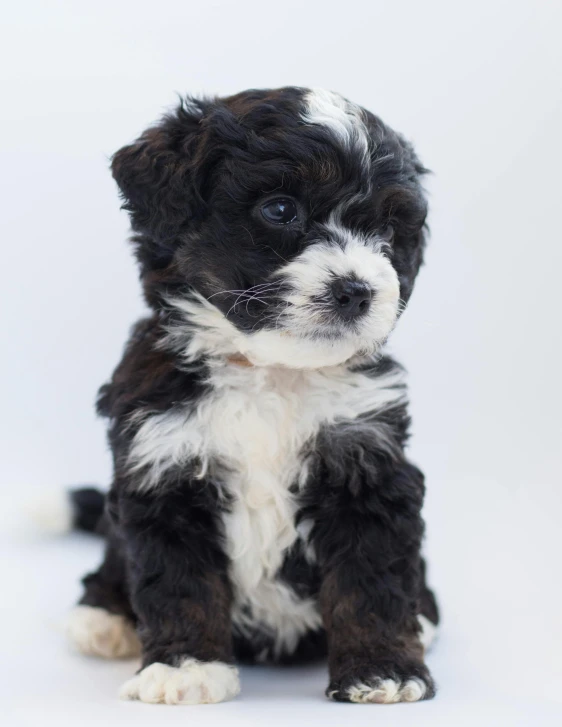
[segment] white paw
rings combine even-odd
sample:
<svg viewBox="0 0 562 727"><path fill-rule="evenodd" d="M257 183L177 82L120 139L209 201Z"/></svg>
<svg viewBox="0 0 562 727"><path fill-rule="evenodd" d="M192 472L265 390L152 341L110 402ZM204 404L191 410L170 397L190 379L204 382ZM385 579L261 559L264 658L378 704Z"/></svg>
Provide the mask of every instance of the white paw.
<svg viewBox="0 0 562 727"><path fill-rule="evenodd" d="M384 703L413 702L421 700L425 696L426 690L426 685L421 679L415 678L411 678L404 682L396 681L392 679L383 679L375 680L372 684L360 683L355 685L349 689L347 694L349 701L357 703Z"/></svg>
<svg viewBox="0 0 562 727"><path fill-rule="evenodd" d="M202 662L187 657L178 668L159 663L155 663L148 666L122 686L119 695L121 699L136 699L149 703L182 704L188 705L216 703L234 698L240 692L240 683L237 669L222 662Z"/></svg>
<svg viewBox="0 0 562 727"><path fill-rule="evenodd" d="M105 658L124 658L140 656L140 643L133 625L123 616L110 613L102 608L79 605L74 608L69 616L66 627L67 636L75 648L83 654L97 656Z"/></svg>
<svg viewBox="0 0 562 727"><path fill-rule="evenodd" d="M64 490L53 490L50 492L43 493L26 503L25 509L29 518L39 532L48 535L61 535L69 532L73 529L74 519L74 514L69 493Z"/></svg>
<svg viewBox="0 0 562 727"><path fill-rule="evenodd" d="M420 625L421 626L420 639L423 646L426 651L430 648L437 634L438 629L436 625L431 622L428 618L421 614L419 614L417 618Z"/></svg>

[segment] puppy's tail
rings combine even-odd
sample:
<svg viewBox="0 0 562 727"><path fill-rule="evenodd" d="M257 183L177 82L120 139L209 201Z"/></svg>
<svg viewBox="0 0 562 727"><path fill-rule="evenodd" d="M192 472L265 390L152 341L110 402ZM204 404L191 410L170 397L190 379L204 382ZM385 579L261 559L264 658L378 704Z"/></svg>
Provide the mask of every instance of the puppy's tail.
<svg viewBox="0 0 562 727"><path fill-rule="evenodd" d="M38 529L47 534L62 534L76 530L102 534L104 530L105 493L94 487L82 487L59 491L42 497L28 506L28 510L31 517Z"/></svg>

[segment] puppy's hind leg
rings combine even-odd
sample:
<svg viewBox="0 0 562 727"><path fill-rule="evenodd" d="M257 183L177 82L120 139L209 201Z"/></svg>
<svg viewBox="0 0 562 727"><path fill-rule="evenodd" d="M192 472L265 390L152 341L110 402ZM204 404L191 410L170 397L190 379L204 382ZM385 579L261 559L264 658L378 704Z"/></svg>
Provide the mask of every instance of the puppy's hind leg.
<svg viewBox="0 0 562 727"><path fill-rule="evenodd" d="M101 607L93 607L79 604L72 610L67 621L67 634L70 641L77 650L86 655L110 659L125 658L133 658L140 655L140 645L133 622L122 615L112 613Z"/></svg>
<svg viewBox="0 0 562 727"><path fill-rule="evenodd" d="M139 656L141 649L135 626L135 617L132 610L126 588L126 573L123 559L119 551L119 544L114 537L110 537L107 544L104 561L97 571L86 576L83 580L85 591L79 603L72 611L68 619L66 631L69 640L74 647L83 654L105 658L130 658Z"/></svg>

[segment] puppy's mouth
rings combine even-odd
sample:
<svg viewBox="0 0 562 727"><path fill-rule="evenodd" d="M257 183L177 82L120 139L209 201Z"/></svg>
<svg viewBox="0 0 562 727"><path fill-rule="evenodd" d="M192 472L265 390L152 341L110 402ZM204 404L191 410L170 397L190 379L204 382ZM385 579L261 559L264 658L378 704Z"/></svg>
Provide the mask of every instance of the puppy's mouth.
<svg viewBox="0 0 562 727"><path fill-rule="evenodd" d="M386 341L398 317L399 285L396 273L379 242L351 236L340 244L321 242L308 248L264 282L241 290L223 290L204 297L194 292L193 303L176 301L176 306L183 310L197 332L188 350L218 357L240 354L257 366L287 366L297 368L318 368L340 364L357 355L373 353Z"/></svg>
<svg viewBox="0 0 562 727"><path fill-rule="evenodd" d="M221 305L226 320L235 326L241 335L236 337L237 352L255 365L281 365L307 368L340 363L355 355L372 353L383 344L391 330L397 317L397 296L385 294L384 288L376 289L374 285L356 275L327 275L321 286L312 286L312 292L287 280L249 289L238 295L230 306Z"/></svg>
<svg viewBox="0 0 562 727"><path fill-rule="evenodd" d="M351 322L334 315L333 310L326 318L326 312L313 301L306 308L286 303L281 311L275 306L275 314L271 316L271 305L260 321L260 325L248 328L238 325L233 311L229 314L199 294L194 292L191 296L171 299L167 302L175 312L175 320L167 328L167 334L161 345L176 349L190 362L202 356L237 362L248 362L253 366L277 366L300 369L317 369L341 364L359 354L365 355L375 352L389 333L396 317L396 308L388 305L386 314L381 316L378 304Z"/></svg>
<svg viewBox="0 0 562 727"><path fill-rule="evenodd" d="M279 366L295 368L320 368L342 364L355 356L373 354L385 341L396 319L396 310L391 305L383 315L372 302L375 298L374 293L361 290L354 299L346 293L338 296L344 300L338 300L332 295L329 300L309 299L305 302L286 300L281 312L276 311L273 324L271 318L259 329L240 336L237 340L238 351L255 366ZM361 306L362 300L368 300L370 304Z"/></svg>

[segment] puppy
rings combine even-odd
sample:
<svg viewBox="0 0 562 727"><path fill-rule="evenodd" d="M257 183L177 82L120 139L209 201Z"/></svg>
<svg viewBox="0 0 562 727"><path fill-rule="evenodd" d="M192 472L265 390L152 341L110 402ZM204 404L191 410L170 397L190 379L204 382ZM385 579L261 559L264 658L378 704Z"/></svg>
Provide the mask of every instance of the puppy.
<svg viewBox="0 0 562 727"><path fill-rule="evenodd" d="M101 527L108 543L101 569L85 578L85 592L69 623L69 636L82 652L107 657L142 655L142 669L122 687L121 697L155 703L188 704L221 702L240 692L236 661L289 662L328 657L328 697L339 701L384 703L430 699L436 691L423 655L437 624L437 609L421 561L423 475L404 455L409 423L403 368L383 353L383 347L410 295L422 260L426 203L420 181L425 171L409 143L373 115L334 93L298 88L247 91L228 98L189 99L113 157L112 170L131 218L134 248L150 316L136 324L111 381L100 389L97 411L108 419L115 474L102 517L103 497L94 491L74 492L75 518L85 528Z"/></svg>

